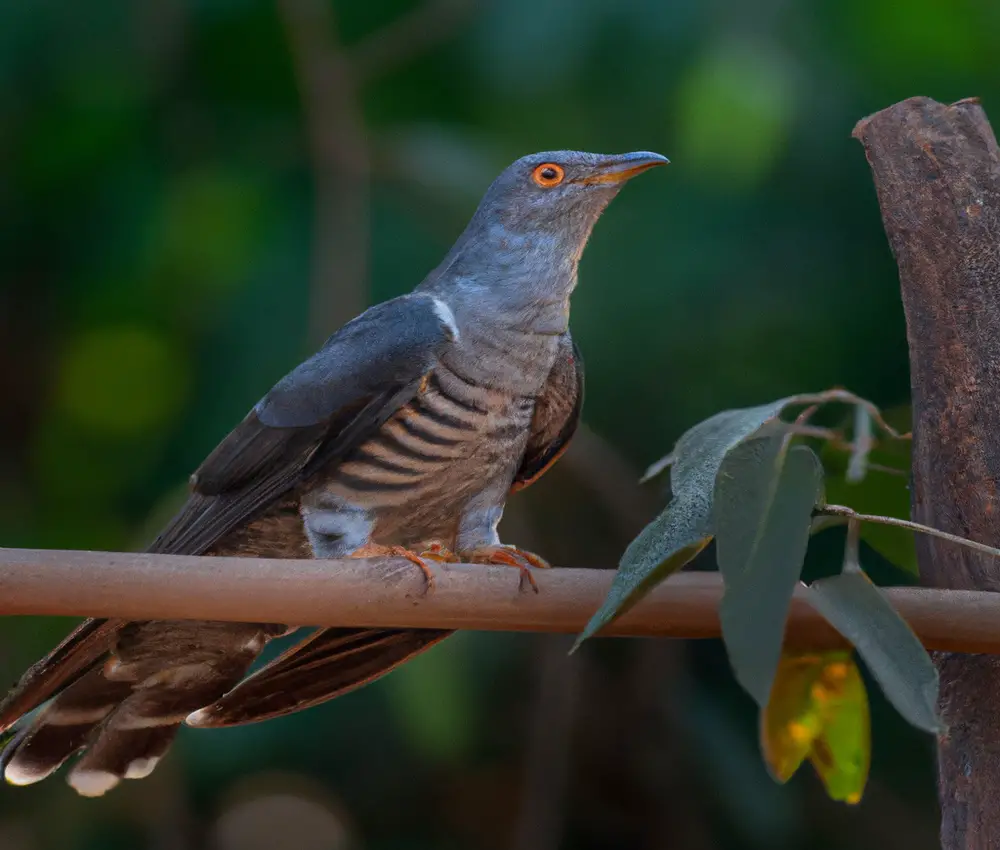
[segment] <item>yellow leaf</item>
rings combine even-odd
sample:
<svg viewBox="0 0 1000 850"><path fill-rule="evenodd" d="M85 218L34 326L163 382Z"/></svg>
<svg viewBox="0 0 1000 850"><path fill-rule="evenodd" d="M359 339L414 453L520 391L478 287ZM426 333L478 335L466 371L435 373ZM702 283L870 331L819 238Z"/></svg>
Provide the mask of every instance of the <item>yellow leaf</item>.
<svg viewBox="0 0 1000 850"><path fill-rule="evenodd" d="M785 783L808 757L831 798L853 804L860 801L867 777L870 761L870 717L866 691L857 665L848 651L822 653L783 654L768 703L761 716L761 745L768 768L777 781Z"/></svg>

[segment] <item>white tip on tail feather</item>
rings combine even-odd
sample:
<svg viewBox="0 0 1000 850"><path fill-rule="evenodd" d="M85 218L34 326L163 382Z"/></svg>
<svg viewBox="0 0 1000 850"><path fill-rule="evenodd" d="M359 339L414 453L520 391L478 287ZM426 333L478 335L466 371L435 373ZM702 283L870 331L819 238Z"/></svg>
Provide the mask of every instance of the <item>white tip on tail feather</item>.
<svg viewBox="0 0 1000 850"><path fill-rule="evenodd" d="M212 716L211 706L197 710L186 717L185 724L191 727L208 726Z"/></svg>
<svg viewBox="0 0 1000 850"><path fill-rule="evenodd" d="M120 778L112 772L101 770L73 770L69 775L67 781L81 796L90 797L99 797L119 784Z"/></svg>
<svg viewBox="0 0 1000 850"><path fill-rule="evenodd" d="M134 759L127 767L125 774L125 779L141 779L150 775L160 760L159 756Z"/></svg>
<svg viewBox="0 0 1000 850"><path fill-rule="evenodd" d="M55 770L57 766L45 769L32 769L19 764L15 761L7 765L4 771L3 777L7 783L17 786L24 786L36 783L46 778Z"/></svg>

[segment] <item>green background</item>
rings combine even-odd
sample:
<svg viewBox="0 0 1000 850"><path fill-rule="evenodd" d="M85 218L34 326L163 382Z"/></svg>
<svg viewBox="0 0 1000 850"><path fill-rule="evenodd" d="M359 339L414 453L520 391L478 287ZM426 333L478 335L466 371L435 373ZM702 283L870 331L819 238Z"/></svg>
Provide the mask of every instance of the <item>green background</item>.
<svg viewBox="0 0 1000 850"><path fill-rule="evenodd" d="M571 321L588 369L587 431L560 467L509 506L504 535L560 564L608 568L661 501L656 486L636 487L637 471L667 451L680 431L721 408L754 404L794 392L842 384L888 407L908 398L905 332L896 281L864 155L849 133L858 118L919 93L948 101L979 94L988 110L1000 101L1000 6L991 2L656 0L457 0L267 3L244 0L7 3L0 4L0 541L4 546L140 549L179 503L188 473L264 391L360 305L408 291L441 258L495 174L520 154L555 148L661 151L674 163L630 184L598 225L583 260ZM531 850L934 847L937 821L930 739L909 730L873 691L874 769L864 802L854 809L830 802L807 770L783 788L771 783L759 758L751 701L735 687L718 644L596 640L567 660L568 638L463 634L369 688L292 718L219 733L188 730L155 774L96 801L80 800L58 779L27 789L0 788L0 846L8 850L119 848L317 848ZM0 622L0 681L9 682L66 632L66 621L13 617Z"/></svg>

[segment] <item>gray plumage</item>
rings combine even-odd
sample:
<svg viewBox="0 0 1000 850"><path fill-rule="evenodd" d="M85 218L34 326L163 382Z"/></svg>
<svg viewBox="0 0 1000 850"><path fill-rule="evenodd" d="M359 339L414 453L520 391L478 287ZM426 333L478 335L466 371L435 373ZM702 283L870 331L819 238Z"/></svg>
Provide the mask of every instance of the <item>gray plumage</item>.
<svg viewBox="0 0 1000 850"><path fill-rule="evenodd" d="M583 387L582 363L568 331L569 299L577 281L577 264L594 222L628 177L667 160L646 152L613 157L561 151L523 157L503 172L488 190L470 223L443 261L413 293L374 306L336 332L316 354L279 381L193 473L189 500L148 549L165 553L339 558L397 545L417 553L437 544L467 559L488 561L505 552L496 531L508 494L539 477L564 450L579 420ZM447 630L322 629L246 679L246 671L269 640L290 630L280 624L89 620L29 671L0 707L0 731L55 696L8 744L0 757L6 779L16 785L39 781L83 749L68 779L81 795L100 795L123 779L145 777L165 753L181 724L219 726L265 719L316 704L377 678L447 636Z"/></svg>

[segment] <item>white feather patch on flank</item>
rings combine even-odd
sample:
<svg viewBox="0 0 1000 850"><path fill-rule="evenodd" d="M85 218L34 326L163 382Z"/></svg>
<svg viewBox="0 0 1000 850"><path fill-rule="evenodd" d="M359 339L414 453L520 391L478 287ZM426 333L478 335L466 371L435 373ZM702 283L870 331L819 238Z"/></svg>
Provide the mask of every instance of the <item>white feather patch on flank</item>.
<svg viewBox="0 0 1000 850"><path fill-rule="evenodd" d="M82 796L89 797L99 797L119 784L120 778L112 772L101 770L74 770L69 775L67 780L70 786Z"/></svg>
<svg viewBox="0 0 1000 850"><path fill-rule="evenodd" d="M458 327L453 312L446 302L436 297L433 297L433 308L435 313L448 330L451 336L453 341L457 341L460 336Z"/></svg>
<svg viewBox="0 0 1000 850"><path fill-rule="evenodd" d="M57 769L58 765L45 768L34 768L19 764L15 760L6 766L3 777L7 783L17 786L24 786L36 783L46 778Z"/></svg>
<svg viewBox="0 0 1000 850"><path fill-rule="evenodd" d="M159 756L134 759L126 768L125 779L141 779L150 775L160 760Z"/></svg>
<svg viewBox="0 0 1000 850"><path fill-rule="evenodd" d="M211 707L207 707L198 710L190 714L186 717L185 724L192 727L205 726L210 725L210 721L212 717L212 711Z"/></svg>

